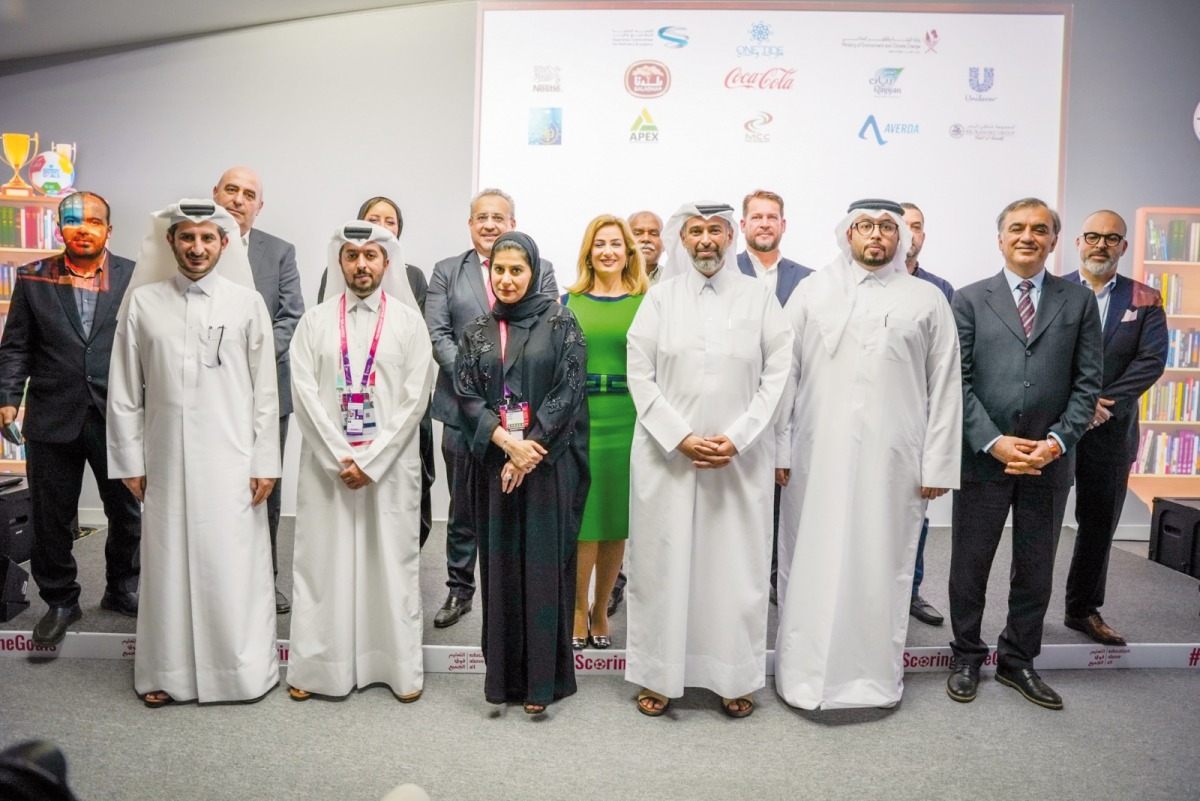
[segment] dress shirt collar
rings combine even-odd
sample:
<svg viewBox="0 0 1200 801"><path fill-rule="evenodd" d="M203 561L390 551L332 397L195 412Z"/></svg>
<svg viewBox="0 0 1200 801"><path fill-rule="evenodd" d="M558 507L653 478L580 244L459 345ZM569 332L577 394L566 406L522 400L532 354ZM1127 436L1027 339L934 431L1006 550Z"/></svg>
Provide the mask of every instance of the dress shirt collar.
<svg viewBox="0 0 1200 801"><path fill-rule="evenodd" d="M364 298L360 298L349 290L345 290L346 306L348 312L361 307L371 313L377 312L383 292L381 288L377 288L372 294Z"/></svg>
<svg viewBox="0 0 1200 801"><path fill-rule="evenodd" d="M705 276L692 265L685 279L692 294L698 294L704 290L705 286L711 285L714 292L718 294L722 293L729 283L728 268L724 266L709 278Z"/></svg>
<svg viewBox="0 0 1200 801"><path fill-rule="evenodd" d="M782 258L781 256L777 257L774 263L768 266L763 263L755 250L747 247L746 252L753 268L755 272L760 274L774 270L777 268Z"/></svg>
<svg viewBox="0 0 1200 801"><path fill-rule="evenodd" d="M892 277L895 273L895 268L891 263L887 264L874 271L868 270L856 261L851 261L851 276L852 280L855 285L861 285L872 279L878 281L880 284L887 285Z"/></svg>
<svg viewBox="0 0 1200 801"><path fill-rule="evenodd" d="M205 295L211 296L217 283L217 275L215 267L200 279L193 281L178 272L173 277L173 281L180 294L187 294L193 286L200 292Z"/></svg>
<svg viewBox="0 0 1200 801"><path fill-rule="evenodd" d="M1097 292L1084 274L1083 270L1080 270L1079 277L1080 283L1090 289L1099 297L1103 297L1109 295L1115 287L1117 282L1117 275L1116 271L1111 278L1104 284L1098 292Z"/></svg>
<svg viewBox="0 0 1200 801"><path fill-rule="evenodd" d="M1019 292L1019 286L1022 281L1027 280L1032 281L1034 286L1033 291L1040 294L1046 273L1045 267L1035 275L1028 279L1023 278L1005 267L1002 271L1005 278L1010 288L1010 292L1015 294Z"/></svg>
<svg viewBox="0 0 1200 801"><path fill-rule="evenodd" d="M89 272L85 272L76 266L71 260L69 255L64 251L63 256L63 261L65 266L68 271L78 278L91 279L107 267L108 259L108 251L105 249L93 270Z"/></svg>

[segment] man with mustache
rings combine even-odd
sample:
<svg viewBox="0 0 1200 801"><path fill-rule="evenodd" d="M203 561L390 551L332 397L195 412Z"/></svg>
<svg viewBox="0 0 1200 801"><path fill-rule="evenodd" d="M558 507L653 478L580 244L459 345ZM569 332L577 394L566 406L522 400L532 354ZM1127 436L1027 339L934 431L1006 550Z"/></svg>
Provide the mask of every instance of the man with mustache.
<svg viewBox="0 0 1200 801"><path fill-rule="evenodd" d="M20 267L0 347L0 424L13 424L29 378L23 427L34 529L31 571L49 610L33 629L34 642L45 647L61 642L69 626L81 617L80 589L72 549L84 464L91 465L108 521L106 556L106 588L100 608L131 616L138 614L140 504L119 479L109 477L105 447L105 425L109 364L119 307L133 271L133 262L110 253L106 247L111 228L108 202L92 192L78 192L63 198L58 209L58 226L64 240L64 253Z"/></svg>
<svg viewBox="0 0 1200 801"><path fill-rule="evenodd" d="M647 276L652 286L660 276L660 260L663 253L663 242L661 237L662 227L662 220L653 212L644 210L632 214L627 220L636 243L644 258Z"/></svg>
<svg viewBox="0 0 1200 801"><path fill-rule="evenodd" d="M747 249L738 255L737 264L742 273L750 277L763 279L773 290L781 306L785 306L799 282L812 273L811 269L781 256L780 244L787 225L782 197L773 191L758 189L744 197L741 230L746 239ZM776 477L774 496L772 556L770 574L770 601L777 604L778 546L778 529L780 497L783 486Z"/></svg>
<svg viewBox="0 0 1200 801"><path fill-rule="evenodd" d="M637 702L640 713L658 717L686 687L705 687L721 697L721 708L733 718L747 717L755 708L750 694L764 685L768 591L761 579L770 564L771 484L775 455L773 424L790 367L792 333L779 303L764 282L744 277L735 267L736 235L732 206L713 203L686 203L669 220L667 239L673 249L668 266L674 273L650 288L628 331L628 385L638 414L630 456L631 470L627 680L643 687Z"/></svg>
<svg viewBox="0 0 1200 801"><path fill-rule="evenodd" d="M851 204L835 231L841 256L801 284L784 312L795 330L788 408L780 412L789 437L777 446L777 464L787 478L780 509L779 560L779 625L776 646L775 689L788 704L805 709L894 706L903 693L903 655L918 534L926 503L958 485L961 444L962 398L957 332L951 309L938 289L908 274L904 262L912 239L900 205L885 199L864 199Z"/></svg>
<svg viewBox="0 0 1200 801"><path fill-rule="evenodd" d="M1037 674L1032 663L1040 652L1044 619L1051 595L1055 554L1074 468L1077 445L1096 413L1103 373L1100 317L1094 297L1084 286L1050 275L1045 264L1056 244L1061 227L1059 216L1042 201L1031 197L1011 202L997 218L998 246L1005 264L1000 273L956 291L952 303L961 342L964 411L961 489L955 492L949 590L953 661L946 691L952 700L965 703L976 698L980 669L990 652L981 635L989 572L1008 517L1012 513L1012 562L1006 627L998 636L996 679L1040 707L1062 710L1062 698Z"/></svg>
<svg viewBox="0 0 1200 801"><path fill-rule="evenodd" d="M1156 290L1117 273L1119 260L1128 247L1126 223L1117 213L1103 209L1087 216L1075 241L1080 259L1080 269L1064 277L1092 290L1099 309L1103 333L1103 387L1087 432L1078 442L1075 469L1077 535L1066 584L1066 608L1064 624L1103 645L1124 646L1126 639L1105 622L1099 611L1105 599L1108 558L1113 537L1125 501L1131 464L1137 455L1139 399L1163 374L1169 347L1169 333L1161 296Z"/></svg>

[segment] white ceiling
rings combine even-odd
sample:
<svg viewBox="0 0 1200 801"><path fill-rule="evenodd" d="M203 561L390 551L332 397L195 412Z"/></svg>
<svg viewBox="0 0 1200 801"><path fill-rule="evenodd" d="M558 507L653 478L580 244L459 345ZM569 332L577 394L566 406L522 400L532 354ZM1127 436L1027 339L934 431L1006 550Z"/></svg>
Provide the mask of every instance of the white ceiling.
<svg viewBox="0 0 1200 801"><path fill-rule="evenodd" d="M0 0L0 77L120 51L240 28L363 10L431 3L439 0Z"/></svg>

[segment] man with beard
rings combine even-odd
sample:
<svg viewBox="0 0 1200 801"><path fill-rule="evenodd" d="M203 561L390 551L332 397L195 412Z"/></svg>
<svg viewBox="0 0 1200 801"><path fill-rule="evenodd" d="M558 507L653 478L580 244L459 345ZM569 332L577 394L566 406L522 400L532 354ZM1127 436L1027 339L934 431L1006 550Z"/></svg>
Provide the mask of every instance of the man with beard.
<svg viewBox="0 0 1200 801"><path fill-rule="evenodd" d="M761 579L770 562L771 499L770 484L775 459L773 425L789 370L792 333L768 285L739 274L734 262L736 235L732 208L726 204L687 203L669 220L667 238L673 250L667 267L678 276L666 276L647 293L628 331L628 384L638 415L631 452L631 485L627 680L645 688L638 696L638 711L656 717L690 685L708 688L722 697L722 709L732 717L742 718L753 712L751 693L764 685L767 591Z"/></svg>
<svg viewBox="0 0 1200 801"><path fill-rule="evenodd" d="M33 630L34 643L47 647L61 642L69 626L82 617L77 569L72 549L85 461L93 470L108 522L106 548L106 590L99 606L131 617L138 614L140 505L120 480L108 477L105 425L109 364L118 310L133 271L133 263L105 249L111 231L108 203L97 194L82 192L69 195L59 203L58 223L65 247L64 253L19 268L0 347L0 425L10 426L25 396L24 428L34 536L30 570L49 609Z"/></svg>
<svg viewBox="0 0 1200 801"><path fill-rule="evenodd" d="M997 218L998 246L1005 263L1000 273L956 291L952 305L960 335L963 389L963 444L961 489L954 494L949 593L953 660L946 694L961 704L976 698L980 669L990 652L981 635L989 573L1007 520L1012 513L1012 553L1006 626L997 639L996 679L1040 707L1062 710L1062 698L1040 678L1032 665L1041 648L1044 619L1051 595L1055 555L1074 469L1076 446L1094 418L1103 376L1102 333L1095 295L1082 285L1050 275L1044 267L1061 231L1060 217L1039 198L1023 198L1008 204Z"/></svg>
<svg viewBox="0 0 1200 801"><path fill-rule="evenodd" d="M271 319L256 289L233 216L209 200L183 200L154 215L119 317L110 375L108 430L109 469L145 504L142 593L134 671L135 689L149 708L189 700L209 702L258 700L279 682L275 610L266 501L280 473L277 389Z"/></svg>
<svg viewBox="0 0 1200 801"><path fill-rule="evenodd" d="M772 288L781 306L785 306L799 282L812 273L811 269L782 257L780 253L780 243L787 224L784 215L784 202L781 196L773 192L759 189L745 196L743 203L743 217L740 228L746 239L747 249L738 255L737 264L742 273L752 278L760 278ZM775 477L773 520L773 536L770 575L770 601L777 604L778 546L779 507L781 492L786 480L781 474Z"/></svg>
<svg viewBox="0 0 1200 801"><path fill-rule="evenodd" d="M251 266L255 287L262 297L272 320L273 340L278 380L280 451L282 457L287 437L289 418L293 410L290 383L289 344L304 308L300 277L296 263L294 245L252 226L263 208L263 189L261 179L257 173L247 167L234 167L225 172L213 189L213 200L228 211L238 224L241 239ZM290 602L278 586L278 530L281 513L281 481L277 481L267 503L273 571L276 578L275 601L277 615L290 613Z"/></svg>
<svg viewBox="0 0 1200 801"><path fill-rule="evenodd" d="M1162 376L1169 347L1167 320L1159 292L1117 273L1118 263L1128 246L1125 221L1113 211L1101 210L1087 217L1075 242L1080 258L1080 270L1065 276L1066 281L1079 282L1093 291L1099 308L1103 333L1103 386L1089 428L1077 445L1075 474L1077 534L1066 585L1065 625L1104 645L1118 646L1127 644L1125 638L1107 624L1098 612L1105 599L1107 568L1111 543L1125 500L1131 463L1136 457L1139 435L1138 423L1139 397Z"/></svg>
<svg viewBox="0 0 1200 801"><path fill-rule="evenodd" d="M927 502L958 486L961 443L962 401L957 329L950 308L938 289L909 275L903 265L911 238L898 203L872 198L852 203L835 232L842 255L800 286L785 312L795 331L787 427L791 439L778 445L777 466L790 472L780 509L779 566L780 617L776 646L775 688L788 704L805 709L893 706L903 692L903 657L918 531Z"/></svg>
<svg viewBox="0 0 1200 801"><path fill-rule="evenodd" d="M944 294L948 302L952 300L954 290L949 282L920 267L918 260L925 239L924 218L923 213L914 203L901 201L900 205L904 211L903 219L908 226L913 241L905 257L905 265L909 274L933 284ZM928 533L929 521L926 516L923 521L917 550L909 614L924 623L937 627L944 623L944 616L920 595L919 591L924 575L924 550Z"/></svg>
<svg viewBox="0 0 1200 801"><path fill-rule="evenodd" d="M661 237L662 227L662 221L654 212L643 210L633 214L627 219L635 241L643 256L647 275L652 286L660 276L660 260L663 253L663 242Z"/></svg>

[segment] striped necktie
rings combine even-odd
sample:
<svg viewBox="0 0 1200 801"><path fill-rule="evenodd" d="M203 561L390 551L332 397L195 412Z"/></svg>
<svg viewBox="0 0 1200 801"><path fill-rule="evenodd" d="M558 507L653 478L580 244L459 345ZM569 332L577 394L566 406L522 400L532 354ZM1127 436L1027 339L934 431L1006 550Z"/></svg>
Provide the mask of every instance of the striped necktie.
<svg viewBox="0 0 1200 801"><path fill-rule="evenodd" d="M496 299L490 278L490 259L486 259L482 262L484 269L484 283L489 305L489 309L495 306Z"/></svg>
<svg viewBox="0 0 1200 801"><path fill-rule="evenodd" d="M1034 286L1033 282L1029 280L1024 280L1017 287L1022 291L1017 305L1017 309L1025 332L1028 338L1032 331L1035 312L1031 297L1031 292Z"/></svg>

